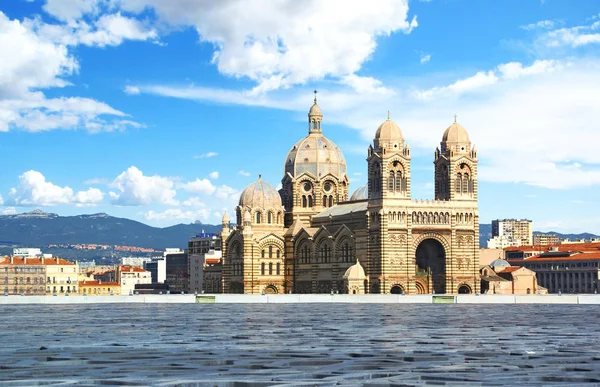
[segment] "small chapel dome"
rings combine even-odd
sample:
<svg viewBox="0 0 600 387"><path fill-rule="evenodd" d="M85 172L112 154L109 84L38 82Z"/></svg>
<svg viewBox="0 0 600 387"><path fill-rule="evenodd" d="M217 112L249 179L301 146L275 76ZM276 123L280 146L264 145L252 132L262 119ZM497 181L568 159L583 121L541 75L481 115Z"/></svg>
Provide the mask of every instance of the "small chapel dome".
<svg viewBox="0 0 600 387"><path fill-rule="evenodd" d="M222 223L229 223L230 219L228 214L226 211L223 215L222 219Z"/></svg>
<svg viewBox="0 0 600 387"><path fill-rule="evenodd" d="M495 272L497 268L502 268L511 266L510 263L503 259L497 259L490 263L490 266Z"/></svg>
<svg viewBox="0 0 600 387"><path fill-rule="evenodd" d="M350 201L353 201L364 200L368 199L368 184L365 184L357 189L351 196Z"/></svg>
<svg viewBox="0 0 600 387"><path fill-rule="evenodd" d="M282 207L282 203L281 198L277 190L267 182L263 181L259 174L259 179L255 182L247 186L242 192L240 196L239 205L240 207L259 208L278 208Z"/></svg>
<svg viewBox="0 0 600 387"><path fill-rule="evenodd" d="M308 114L310 116L308 117L315 116L323 116L321 109L317 103L316 104L316 99L314 103L311 107Z"/></svg>
<svg viewBox="0 0 600 387"><path fill-rule="evenodd" d="M366 278L364 269L361 264L357 261L356 263L348 268L343 277L345 279L362 279Z"/></svg>
<svg viewBox="0 0 600 387"><path fill-rule="evenodd" d="M463 143L471 143L467 131L459 123L455 122L448 127L445 131L443 135L442 142Z"/></svg>

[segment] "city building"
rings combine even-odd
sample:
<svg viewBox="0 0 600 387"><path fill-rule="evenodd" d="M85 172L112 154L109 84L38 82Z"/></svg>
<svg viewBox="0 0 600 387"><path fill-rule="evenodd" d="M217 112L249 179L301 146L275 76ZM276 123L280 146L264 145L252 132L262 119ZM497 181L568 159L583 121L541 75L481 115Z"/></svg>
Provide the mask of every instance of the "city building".
<svg viewBox="0 0 600 387"><path fill-rule="evenodd" d="M4 294L13 295L17 295L21 294L28 295L46 295L46 289L45 285L46 279L46 266L41 263L41 258L32 258L11 256L13 257L6 257L0 260L0 279Z"/></svg>
<svg viewBox="0 0 600 387"><path fill-rule="evenodd" d="M78 263L69 261L57 257L51 258L40 257L36 258L20 257L13 256L3 258L0 262L0 275L4 272L4 292L11 294L44 294L49 295L56 294L60 295L68 293L77 293L79 270ZM41 287L46 288L42 293Z"/></svg>
<svg viewBox="0 0 600 387"><path fill-rule="evenodd" d="M220 264L222 255L221 246L221 237L215 234L210 234L202 233L191 238L188 244L189 266L189 282L189 291L199 293L203 291L212 293L217 292L222 287L216 283L221 281ZM207 280L207 286L204 285ZM215 265L219 265L218 269Z"/></svg>
<svg viewBox="0 0 600 387"><path fill-rule="evenodd" d="M535 271L540 285L547 288L550 293L597 293L600 279L600 243L573 243L571 244L561 244L553 246L544 246L535 250L528 249L520 255L515 251L505 252L512 257L507 260L511 265L523 267Z"/></svg>
<svg viewBox="0 0 600 387"><path fill-rule="evenodd" d="M34 258L41 257L43 256L42 252L40 248L13 248L13 252L12 255L16 257Z"/></svg>
<svg viewBox="0 0 600 387"><path fill-rule="evenodd" d="M189 293L189 261L187 251L182 253L170 253L165 257L166 265L166 277L165 282L169 287L170 291L180 293L180 292Z"/></svg>
<svg viewBox="0 0 600 387"><path fill-rule="evenodd" d="M524 245L533 245L533 228L531 220L523 219L519 220L515 219L499 219L492 221L492 237L499 237L516 242L515 246Z"/></svg>
<svg viewBox="0 0 600 387"><path fill-rule="evenodd" d="M163 253L163 257L165 257L170 254L180 254L185 252L185 251L179 248L166 248L164 252Z"/></svg>
<svg viewBox="0 0 600 387"><path fill-rule="evenodd" d="M316 99L308 114L308 135L292 146L283 164L282 188L279 192L261 178L244 189L236 209L236 224L231 230L228 217L224 216L222 227L223 248L222 261L223 291L227 293L328 293L332 291L347 293L356 290L351 284L361 283L360 293L475 293L480 285L478 236L479 224L478 203L477 152L464 128L455 120L443 133L440 145L434 152L435 194L434 200L416 200L411 198L411 152L399 126L388 117L376 131L373 142L366 150L368 183L349 195L349 182L345 160L341 149L323 135L323 115ZM354 265L360 265L361 269L347 270Z"/></svg>
<svg viewBox="0 0 600 387"><path fill-rule="evenodd" d="M151 273L151 277L152 283L157 284L161 284L165 282L166 278L166 259L163 257L152 257L152 260L144 264L144 269Z"/></svg>
<svg viewBox="0 0 600 387"><path fill-rule="evenodd" d="M482 267L480 271L481 275L481 292L487 294L547 294L548 290L538 284L535 272L524 267L512 266L506 260L498 259L489 264Z"/></svg>
<svg viewBox="0 0 600 387"><path fill-rule="evenodd" d="M541 246L542 245L555 245L559 243L560 243L560 238L555 234L549 234L543 233L545 234L534 234L533 237L533 245Z"/></svg>
<svg viewBox="0 0 600 387"><path fill-rule="evenodd" d="M492 249L488 248L479 248L479 262L480 266L483 266L491 264L494 261L498 259L504 259L505 255L504 250L499 248Z"/></svg>
<svg viewBox="0 0 600 387"><path fill-rule="evenodd" d="M515 240L506 236L495 236L493 237L487 241L487 248L490 249L503 249L508 247L517 246L521 246L521 241L519 240Z"/></svg>
<svg viewBox="0 0 600 387"><path fill-rule="evenodd" d="M151 261L153 259L149 257L123 257L121 260L121 264L125 266L144 267L144 264Z"/></svg>
<svg viewBox="0 0 600 387"><path fill-rule="evenodd" d="M151 284L152 280L151 273L147 271L140 267L132 266L119 265L115 267L116 277L116 282L120 284L122 294L134 294L136 284Z"/></svg>
<svg viewBox="0 0 600 387"><path fill-rule="evenodd" d="M46 274L47 278L46 285L46 293L51 295L55 293L59 295L66 293L77 293L79 274L79 266L77 262L72 262L58 257L48 258L41 257L41 263L46 266Z"/></svg>
<svg viewBox="0 0 600 387"><path fill-rule="evenodd" d="M99 296L120 295L122 294L121 289L121 285L116 282L104 282L101 280L83 280L78 282L79 290L79 294L89 296Z"/></svg>

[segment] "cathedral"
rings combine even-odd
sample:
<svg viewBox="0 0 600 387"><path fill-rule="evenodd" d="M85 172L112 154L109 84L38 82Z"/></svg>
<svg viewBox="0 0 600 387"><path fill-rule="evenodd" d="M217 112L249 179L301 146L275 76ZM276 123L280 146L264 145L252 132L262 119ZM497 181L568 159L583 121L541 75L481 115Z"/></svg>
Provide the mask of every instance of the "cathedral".
<svg viewBox="0 0 600 387"><path fill-rule="evenodd" d="M232 228L227 213L223 217L222 289L226 293L265 294L302 293L396 294L455 293L474 293L480 290L478 235L479 229L477 194L477 152L464 128L455 121L443 133L440 145L434 152L435 199L431 200L411 199L411 152L399 126L388 117L377 129L372 143L367 150L368 183L350 194L346 163L342 151L322 133L323 115L316 98L308 114L308 134L291 147L284 162L283 175L279 192L260 177L243 190L236 208L236 222Z"/></svg>

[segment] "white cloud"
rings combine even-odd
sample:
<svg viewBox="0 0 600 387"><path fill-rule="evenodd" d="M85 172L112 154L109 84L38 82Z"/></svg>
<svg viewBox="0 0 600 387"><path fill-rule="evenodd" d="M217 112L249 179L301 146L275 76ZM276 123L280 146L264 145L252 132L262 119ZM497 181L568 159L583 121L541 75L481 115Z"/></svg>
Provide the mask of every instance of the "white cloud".
<svg viewBox="0 0 600 387"><path fill-rule="evenodd" d="M423 64L429 62L431 58L431 54L421 54L420 59L420 63Z"/></svg>
<svg viewBox="0 0 600 387"><path fill-rule="evenodd" d="M110 184L117 192L109 192L113 204L123 206L136 206L157 203L169 205L178 205L179 203L175 198L176 194L173 179L156 175L152 176L145 176L141 170L134 166L130 166L127 170L123 172Z"/></svg>
<svg viewBox="0 0 600 387"><path fill-rule="evenodd" d="M550 31L541 36L538 41L539 42L548 47L555 48L567 46L570 47L575 48L586 45L600 43L600 21L597 21L589 25L585 25L566 28L562 28Z"/></svg>
<svg viewBox="0 0 600 387"><path fill-rule="evenodd" d="M44 4L43 9L48 13L61 20L66 21L77 19L81 17L85 14L91 14L96 13L102 0L46 0L46 4Z"/></svg>
<svg viewBox="0 0 600 387"><path fill-rule="evenodd" d="M179 187L190 193L203 194L208 195L212 194L216 191L216 187L207 179L200 179L198 178L194 181L188 182L180 185Z"/></svg>
<svg viewBox="0 0 600 387"><path fill-rule="evenodd" d="M70 85L65 78L79 72L78 61L70 54L66 45L53 41L38 31L36 26L40 26L42 22L27 20L23 22L10 19L0 11L0 50L2 57L0 64L0 131L7 131L12 128L18 128L30 131L40 131L56 129L85 129L92 132L119 130L129 127L142 127L138 123L125 119L126 114L103 103L92 99L79 97L47 98L40 89L63 87Z"/></svg>
<svg viewBox="0 0 600 387"><path fill-rule="evenodd" d="M104 194L99 190L95 188L90 188L86 191L82 191L74 192L69 186L61 187L47 181L44 175L38 171L30 170L19 176L19 185L11 189L9 195L11 199L9 203L19 206L53 206L63 204L72 204L78 206L86 206L95 205L99 203L103 200Z"/></svg>
<svg viewBox="0 0 600 387"><path fill-rule="evenodd" d="M215 194L216 197L223 200L231 200L236 201L239 199L240 191L226 185L221 185L223 186L218 187Z"/></svg>
<svg viewBox="0 0 600 387"><path fill-rule="evenodd" d="M127 94L132 95L136 95L140 94L140 90L139 87L135 86L127 85L126 87L125 85L124 92Z"/></svg>
<svg viewBox="0 0 600 387"><path fill-rule="evenodd" d="M213 180L219 178L219 173L218 171L214 171L209 174L209 178Z"/></svg>
<svg viewBox="0 0 600 387"><path fill-rule="evenodd" d="M250 176L250 172L247 172L243 170L239 170L241 171L238 171L238 174L245 176Z"/></svg>
<svg viewBox="0 0 600 387"><path fill-rule="evenodd" d="M193 211L189 210L188 211L184 211L180 209L168 209L162 212L156 212L152 210L143 213L143 217L147 220L159 221L178 220L187 220L191 221L200 220L206 220L210 215L210 210L206 209L201 209Z"/></svg>
<svg viewBox="0 0 600 387"><path fill-rule="evenodd" d="M206 205L200 198L196 197L191 197L182 202L182 205L185 207L205 207Z"/></svg>
<svg viewBox="0 0 600 387"><path fill-rule="evenodd" d="M3 209L1 213L3 215L12 215L17 214L16 208L14 207L7 207Z"/></svg>
<svg viewBox="0 0 600 387"><path fill-rule="evenodd" d="M4 201L3 200L2 195L0 195L0 206L3 205Z"/></svg>
<svg viewBox="0 0 600 387"><path fill-rule="evenodd" d="M375 50L378 37L401 31L407 34L418 25L416 17L408 21L408 5L406 0L380 0L376 5L360 0L335 0L324 2L313 0L302 1L286 0L274 3L261 0L252 0L240 2L191 2L187 0L121 0L120 4L122 11L139 13L151 7L161 21L174 26L195 26L201 41L212 43L215 49L213 62L222 74L239 78L246 77L256 83L255 94L305 83L311 80L327 77L338 78L356 73Z"/></svg>
<svg viewBox="0 0 600 387"><path fill-rule="evenodd" d="M85 185L108 185L112 182L108 179L104 178L93 178L85 181L84 182Z"/></svg>
<svg viewBox="0 0 600 387"><path fill-rule="evenodd" d="M563 66L561 62L554 60L537 60L530 66L524 67L520 62L511 62L497 66L498 71L499 71L504 79L515 79L523 76L527 76L555 71Z"/></svg>
<svg viewBox="0 0 600 387"><path fill-rule="evenodd" d="M355 74L349 74L341 78L341 83L349 86L353 89L358 93L365 94L380 94L391 95L395 93L393 91L383 86L381 81L371 77L358 76Z"/></svg>
<svg viewBox="0 0 600 387"><path fill-rule="evenodd" d="M194 160L195 159L209 158L214 157L218 155L218 153L216 152L211 151L204 154L198 155L193 156Z"/></svg>
<svg viewBox="0 0 600 387"><path fill-rule="evenodd" d="M525 30L547 29L553 29L556 24L554 21L550 20L544 20L533 23L519 27Z"/></svg>

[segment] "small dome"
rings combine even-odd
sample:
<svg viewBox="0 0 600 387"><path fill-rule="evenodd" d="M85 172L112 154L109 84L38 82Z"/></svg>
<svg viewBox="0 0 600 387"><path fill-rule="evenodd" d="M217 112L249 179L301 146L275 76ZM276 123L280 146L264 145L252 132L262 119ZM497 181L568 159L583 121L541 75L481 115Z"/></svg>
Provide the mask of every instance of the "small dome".
<svg viewBox="0 0 600 387"><path fill-rule="evenodd" d="M228 214L229 213L225 212L222 218L222 223L229 223L230 219Z"/></svg>
<svg viewBox="0 0 600 387"><path fill-rule="evenodd" d="M497 259L490 263L490 266L495 272L497 268L502 268L511 266L510 263L503 259Z"/></svg>
<svg viewBox="0 0 600 387"><path fill-rule="evenodd" d="M259 179L255 182L250 184L242 191L239 202L239 207L262 208L262 209L269 208L282 208L282 203L281 198L278 192L271 185L266 182L259 176Z"/></svg>
<svg viewBox="0 0 600 387"><path fill-rule="evenodd" d="M366 278L364 269L361 264L357 261L355 264L348 268L343 277L345 279L364 279Z"/></svg>
<svg viewBox="0 0 600 387"><path fill-rule="evenodd" d="M387 143L388 144L397 143L398 146L403 146L404 141L402 132L399 126L394 122L390 118L388 112L388 119L383 123L379 127L376 132L374 143L375 147L378 148Z"/></svg>
<svg viewBox="0 0 600 387"><path fill-rule="evenodd" d="M461 125L456 122L452 123L445 131L443 135L442 142L461 143L471 143L467 132Z"/></svg>
<svg viewBox="0 0 600 387"><path fill-rule="evenodd" d="M368 184L365 184L357 189L351 196L350 201L353 201L364 200L368 199Z"/></svg>
<svg viewBox="0 0 600 387"><path fill-rule="evenodd" d="M317 104L315 98L315 101L313 105L311 107L308 114L310 116L308 117L315 116L323 116L321 109Z"/></svg>

